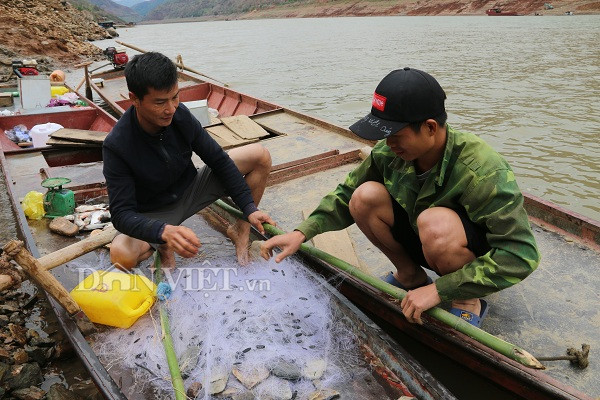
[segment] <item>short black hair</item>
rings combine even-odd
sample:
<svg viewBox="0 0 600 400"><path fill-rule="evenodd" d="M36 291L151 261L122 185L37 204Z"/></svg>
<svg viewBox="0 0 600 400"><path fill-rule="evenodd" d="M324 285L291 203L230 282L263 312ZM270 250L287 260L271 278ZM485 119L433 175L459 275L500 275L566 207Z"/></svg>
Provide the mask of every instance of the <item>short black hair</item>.
<svg viewBox="0 0 600 400"><path fill-rule="evenodd" d="M157 52L149 52L136 55L127 63L125 70L125 74L128 90L133 93L141 100L148 92L150 87L156 90L167 90L173 88L177 82L178 76L176 65L169 58L162 54Z"/></svg>
<svg viewBox="0 0 600 400"><path fill-rule="evenodd" d="M436 117L430 118L433 119L437 122L439 126L445 126L445 125L447 121L447 114L448 113L444 112ZM408 126L415 132L418 132L425 120L423 121L418 122L414 123L410 123Z"/></svg>

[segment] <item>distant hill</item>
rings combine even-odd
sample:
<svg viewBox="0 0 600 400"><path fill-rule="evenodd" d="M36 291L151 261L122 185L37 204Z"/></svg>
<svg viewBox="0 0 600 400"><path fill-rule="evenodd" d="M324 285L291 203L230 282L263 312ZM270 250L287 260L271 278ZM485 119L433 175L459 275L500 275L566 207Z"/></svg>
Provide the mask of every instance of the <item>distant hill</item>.
<svg viewBox="0 0 600 400"><path fill-rule="evenodd" d="M235 19L280 18L391 15L484 15L487 9L500 7L505 11L517 12L522 15L562 15L568 11L578 14L600 14L600 0L551 0L546 2L554 5L553 9L547 10L544 6L544 1L536 0L476 0L276 0L148 0L133 5L132 9L146 21L157 21L183 19ZM132 16L125 17L106 5L106 9L123 18L132 20ZM116 5L112 0L90 0L97 4L101 2ZM117 0L122 3L140 1L138 0Z"/></svg>
<svg viewBox="0 0 600 400"><path fill-rule="evenodd" d="M168 1L169 0L149 0L137 4L132 7L133 10L140 15L147 19L146 17L148 13L159 6Z"/></svg>
<svg viewBox="0 0 600 400"><path fill-rule="evenodd" d="M127 7L131 8L137 4L147 1L148 0L113 0L114 2Z"/></svg>
<svg viewBox="0 0 600 400"><path fill-rule="evenodd" d="M111 0L88 0L89 2L98 7L126 22L139 22L143 17L130 8L124 5L119 4Z"/></svg>

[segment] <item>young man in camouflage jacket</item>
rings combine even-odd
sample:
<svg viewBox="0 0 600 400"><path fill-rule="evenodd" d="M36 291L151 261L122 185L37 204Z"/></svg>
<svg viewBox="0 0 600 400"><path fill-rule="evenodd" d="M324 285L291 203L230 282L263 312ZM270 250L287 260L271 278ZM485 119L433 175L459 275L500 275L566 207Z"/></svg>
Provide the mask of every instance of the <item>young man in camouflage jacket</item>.
<svg viewBox="0 0 600 400"><path fill-rule="evenodd" d="M488 310L488 304L481 297L518 283L532 272L539 264L539 255L523 203L523 196L518 187L513 173L506 161L484 141L472 134L460 132L447 125L444 103L446 96L439 84L431 75L415 69L406 68L390 72L379 84L374 95L371 113L350 127L355 134L366 139L378 140L369 157L332 192L323 198L311 215L292 232L272 238L263 244L262 253L268 260L275 246L283 250L275 257L278 262L297 251L301 243L323 232L342 229L355 222L362 231L391 261L397 270L384 278L388 283L409 290L401 305L408 321L421 323L421 313L445 301L452 301L451 312L478 327ZM433 283L422 267L435 271L440 277Z"/></svg>

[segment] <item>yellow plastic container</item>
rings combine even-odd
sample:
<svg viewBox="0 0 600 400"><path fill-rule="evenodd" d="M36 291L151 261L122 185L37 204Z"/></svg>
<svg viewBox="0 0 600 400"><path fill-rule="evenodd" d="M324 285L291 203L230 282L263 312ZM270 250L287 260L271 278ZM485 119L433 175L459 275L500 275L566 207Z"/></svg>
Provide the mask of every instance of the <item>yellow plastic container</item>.
<svg viewBox="0 0 600 400"><path fill-rule="evenodd" d="M60 96L70 91L69 90L67 87L63 86L51 86L51 97L55 97Z"/></svg>
<svg viewBox="0 0 600 400"><path fill-rule="evenodd" d="M141 275L110 271L95 271L74 288L71 292L72 296L92 322L127 329L141 316L147 312L154 302L156 287L153 282Z"/></svg>

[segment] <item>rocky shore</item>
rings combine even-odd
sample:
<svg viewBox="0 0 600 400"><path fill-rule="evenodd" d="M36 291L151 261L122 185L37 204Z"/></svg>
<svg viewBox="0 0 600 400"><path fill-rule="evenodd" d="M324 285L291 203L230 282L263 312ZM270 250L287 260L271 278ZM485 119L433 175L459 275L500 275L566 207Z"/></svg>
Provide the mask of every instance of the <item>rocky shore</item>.
<svg viewBox="0 0 600 400"><path fill-rule="evenodd" d="M0 398L27 400L77 400L81 399L96 400L102 398L87 375L82 371L77 372L70 377L71 382L63 382L65 364L71 364L70 370L75 362L81 369L73 353L72 348L54 319L43 294L38 293L37 289L30 285L33 293L21 290L6 291L0 294Z"/></svg>
<svg viewBox="0 0 600 400"><path fill-rule="evenodd" d="M96 60L102 55L101 49L89 42L110 37L106 30L98 25L93 19L90 13L77 10L65 0L3 0L0 4L0 30L2 37L0 44L0 83L8 81L11 77L12 71L12 60L17 60L25 58L37 60L39 70L44 73L49 73L54 69L72 65L83 60L92 59Z"/></svg>

